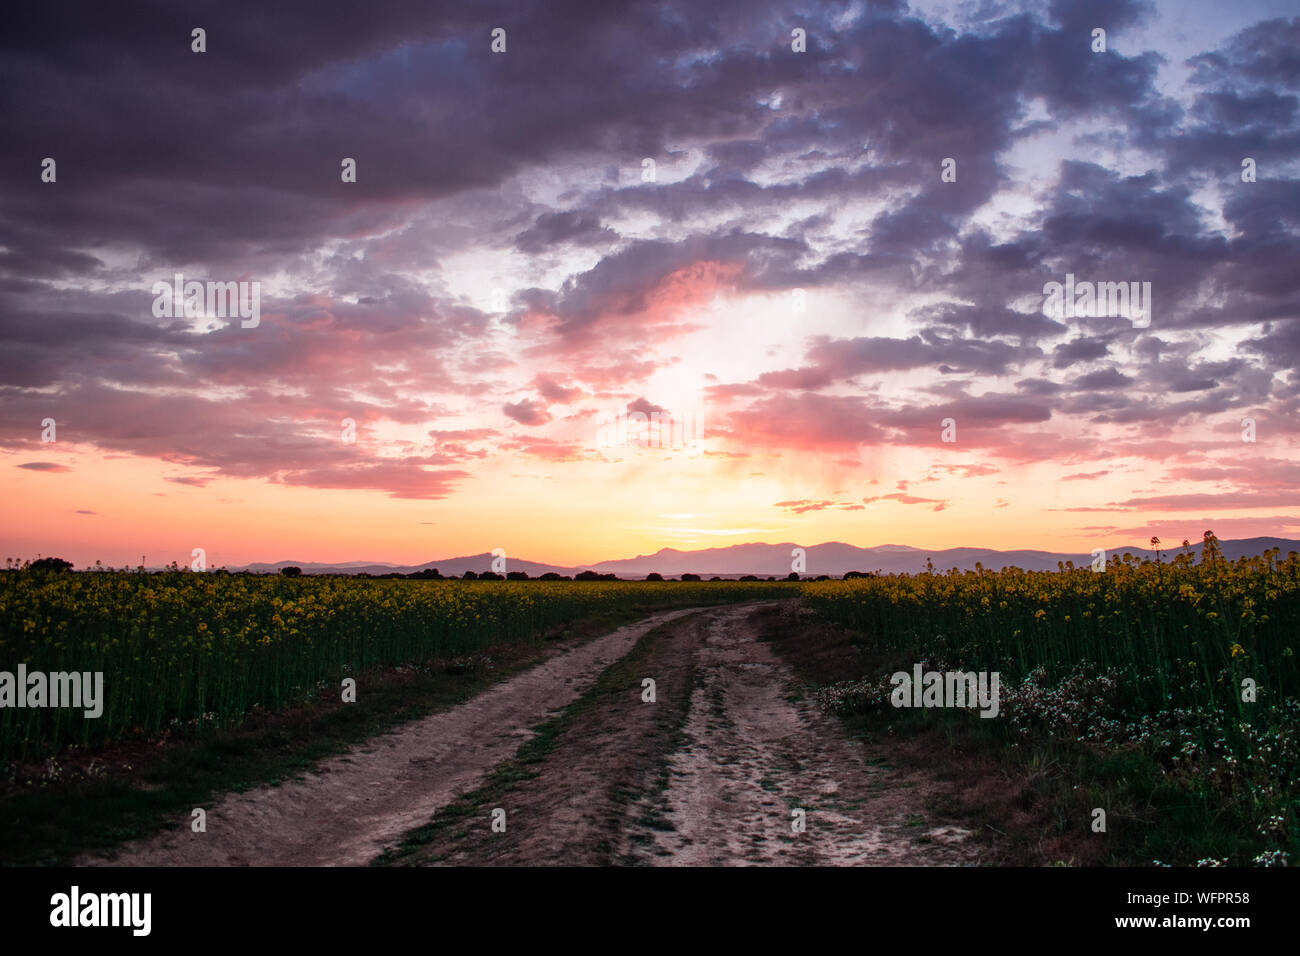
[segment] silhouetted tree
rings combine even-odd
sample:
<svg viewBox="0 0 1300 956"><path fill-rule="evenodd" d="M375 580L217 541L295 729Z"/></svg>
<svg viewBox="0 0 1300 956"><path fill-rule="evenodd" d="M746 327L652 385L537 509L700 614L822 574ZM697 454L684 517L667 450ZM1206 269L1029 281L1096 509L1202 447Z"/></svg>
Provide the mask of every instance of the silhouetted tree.
<svg viewBox="0 0 1300 956"><path fill-rule="evenodd" d="M655 572L651 572L646 576L645 580L648 582L653 581L657 582L661 582L665 579L659 573Z"/></svg>
<svg viewBox="0 0 1300 956"><path fill-rule="evenodd" d="M31 562L28 569L39 571L68 571L72 569L73 565L72 563L63 559L52 557L44 557Z"/></svg>
<svg viewBox="0 0 1300 956"><path fill-rule="evenodd" d="M302 568L295 566L286 566L280 569L280 575L287 577L297 577L302 575Z"/></svg>
<svg viewBox="0 0 1300 956"><path fill-rule="evenodd" d="M697 582L701 580L699 575L692 573L683 573L681 576L681 581L686 582L688 581L693 582Z"/></svg>

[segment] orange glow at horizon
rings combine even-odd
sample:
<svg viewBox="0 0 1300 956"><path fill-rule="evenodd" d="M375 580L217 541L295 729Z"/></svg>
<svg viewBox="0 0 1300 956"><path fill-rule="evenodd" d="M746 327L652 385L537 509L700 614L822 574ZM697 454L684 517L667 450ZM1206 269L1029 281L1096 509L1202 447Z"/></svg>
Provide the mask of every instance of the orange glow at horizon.
<svg viewBox="0 0 1300 956"><path fill-rule="evenodd" d="M166 481L176 467L154 461L63 449L57 457L70 471L32 471L15 467L30 456L0 455L10 487L0 506L5 557L59 556L83 568L99 560L110 566L190 564L192 549L202 547L210 568L287 560L317 563L362 561L409 566L504 548L511 558L570 567L669 549L692 550L751 542L813 544L836 540L862 547L896 543L937 550L963 546L1087 553L1091 548L1143 544L1147 537L1079 529L1107 523L1133 527L1151 518L1165 518L1186 530L1161 533L1168 547L1184 538L1199 540L1206 518L1199 513L1072 513L1079 482L1052 481L1044 465L975 478L949 478L913 485L905 493L843 465L826 464L816 484L835 493L809 494L807 468L789 460L769 459L760 475L751 459L694 459L646 449L627 449L623 460L549 463L532 476L522 473L530 462L510 459L495 463L446 499L398 499L376 490L307 488L255 479L214 478L201 488ZM1089 496L1104 499L1125 495L1122 476L1105 491L1090 487ZM1256 534L1278 534L1286 530L1262 515ZM1221 523L1220 537L1248 537Z"/></svg>

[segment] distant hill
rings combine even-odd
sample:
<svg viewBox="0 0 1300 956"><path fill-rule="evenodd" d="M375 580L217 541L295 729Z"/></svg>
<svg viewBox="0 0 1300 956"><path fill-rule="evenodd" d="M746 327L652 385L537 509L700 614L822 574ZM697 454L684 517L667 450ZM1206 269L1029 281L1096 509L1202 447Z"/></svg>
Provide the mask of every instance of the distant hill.
<svg viewBox="0 0 1300 956"><path fill-rule="evenodd" d="M368 573L374 575L393 573L409 574L424 570L436 568L442 576L460 577L467 571L478 573L491 570L494 557L490 552L477 555L435 560L418 565L400 566L385 564L346 563L330 564L290 561L248 565L247 570L255 572L275 572L286 566L299 566L305 574L347 574ZM549 572L571 575L591 567L567 568L507 557L506 571L523 571L533 578Z"/></svg>
<svg viewBox="0 0 1300 956"><path fill-rule="evenodd" d="M804 547L806 568L801 577L840 576L851 570L885 573L922 573L929 559L937 572L951 569L974 570L976 563L994 571L1011 565L1025 570L1057 570L1058 563L1073 562L1076 567L1091 565L1091 552L1002 551L984 548L956 548L933 551L902 545L885 545L863 548L835 541L808 546L787 542L778 544L752 543L691 551L666 548L652 554L571 567L551 565L507 557L506 571L523 571L533 578L549 572L570 576L585 570L614 574L627 579L641 579L654 571L666 577L677 577L684 573L735 578L747 574L785 578L790 572L793 548ZM379 563L349 562L331 564L289 561L248 565L246 570L272 573L292 564L301 568L305 574L412 573L436 567L441 575L460 577L467 571L481 572L491 570L493 555L483 554L434 560L418 565L402 566ZM1278 548L1283 555L1293 550L1300 553L1300 540L1262 537L1219 542L1223 555L1230 560ZM1107 548L1110 558L1128 552L1138 559L1155 557L1148 547ZM1162 560L1170 560L1185 549L1161 547ZM1190 549L1198 561L1202 545L1198 540Z"/></svg>

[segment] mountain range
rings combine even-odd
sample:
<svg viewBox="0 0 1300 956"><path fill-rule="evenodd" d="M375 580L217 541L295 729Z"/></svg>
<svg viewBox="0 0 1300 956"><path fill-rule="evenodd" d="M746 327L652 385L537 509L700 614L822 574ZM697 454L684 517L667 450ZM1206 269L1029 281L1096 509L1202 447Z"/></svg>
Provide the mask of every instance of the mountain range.
<svg viewBox="0 0 1300 956"><path fill-rule="evenodd" d="M972 547L930 550L901 545L885 545L863 548L837 541L804 547L790 542L774 544L752 543L690 551L665 548L652 554L568 567L506 557L506 571L523 571L533 578L549 572L570 576L586 570L638 580L653 572L672 578L684 573L732 578L750 574L783 578L791 572L794 548L805 548L803 578L827 575L838 577L849 571L888 573L921 573L930 561L936 571L974 570L977 563L992 571L1011 566L1027 570L1057 570L1058 563L1071 562L1077 567L1091 565L1092 553L1025 550L1004 551ZM466 571L480 573L492 569L492 553L428 561L418 565L397 565L365 562L323 563L288 561L255 564L233 569L272 573L286 566L299 566L305 574L408 574L436 568L443 577L463 576ZM1300 549L1300 541L1270 536L1218 542L1226 559L1257 555L1277 547L1283 555ZM1138 559L1156 557L1150 547L1107 548L1108 559L1128 552ZM1203 544L1198 541L1189 548L1161 548L1161 560L1168 560L1187 549L1198 559Z"/></svg>

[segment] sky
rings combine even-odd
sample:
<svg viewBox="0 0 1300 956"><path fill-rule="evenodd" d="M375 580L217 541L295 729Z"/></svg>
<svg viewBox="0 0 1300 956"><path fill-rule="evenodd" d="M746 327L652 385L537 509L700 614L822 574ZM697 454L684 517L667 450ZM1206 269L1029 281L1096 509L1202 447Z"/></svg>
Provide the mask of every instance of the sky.
<svg viewBox="0 0 1300 956"><path fill-rule="evenodd" d="M190 564L197 547L211 566L282 560L412 563L490 551L566 567L639 554L761 541L1076 551L1164 540L1300 535L1300 17L1284 2L758 2L298 3L268 5L52 2L20 12L0 39L0 549L5 557L60 556L80 565ZM247 308L232 315L207 293L229 282ZM1090 306L1082 283L1110 284Z"/></svg>

